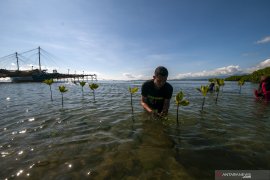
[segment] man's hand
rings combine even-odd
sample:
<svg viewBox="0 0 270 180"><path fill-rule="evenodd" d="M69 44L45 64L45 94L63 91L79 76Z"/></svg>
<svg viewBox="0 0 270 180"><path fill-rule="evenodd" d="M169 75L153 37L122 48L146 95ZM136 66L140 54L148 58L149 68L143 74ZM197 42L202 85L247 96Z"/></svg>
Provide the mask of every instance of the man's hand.
<svg viewBox="0 0 270 180"><path fill-rule="evenodd" d="M168 112L169 111L161 111L163 112L159 113L161 117L163 117L167 116Z"/></svg>
<svg viewBox="0 0 270 180"><path fill-rule="evenodd" d="M160 112L162 113L155 112L157 111L152 111L151 113L151 117L156 120L158 120L164 118L167 114L168 113Z"/></svg>

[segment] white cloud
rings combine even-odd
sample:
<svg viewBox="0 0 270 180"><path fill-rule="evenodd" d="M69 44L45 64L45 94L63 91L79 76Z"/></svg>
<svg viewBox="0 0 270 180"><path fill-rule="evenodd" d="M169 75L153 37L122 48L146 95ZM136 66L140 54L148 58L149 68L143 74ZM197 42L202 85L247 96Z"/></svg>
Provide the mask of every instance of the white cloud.
<svg viewBox="0 0 270 180"><path fill-rule="evenodd" d="M129 73L123 73L123 76L129 79L134 79L135 77L135 76Z"/></svg>
<svg viewBox="0 0 270 180"><path fill-rule="evenodd" d="M133 79L137 80L135 79L147 79L145 76L141 75L134 75L130 73L123 73L122 76L123 74L124 78L123 80L128 80Z"/></svg>
<svg viewBox="0 0 270 180"><path fill-rule="evenodd" d="M270 59L267 59L261 62L257 65L255 67L249 68L247 70L248 73L252 73L254 71L268 67L270 67Z"/></svg>
<svg viewBox="0 0 270 180"><path fill-rule="evenodd" d="M263 61L256 66L259 68L259 69L269 67L270 65L270 59L267 59Z"/></svg>
<svg viewBox="0 0 270 180"><path fill-rule="evenodd" d="M268 37L264 37L263 39L257 41L256 43L258 44L269 43L270 41L270 36L266 36Z"/></svg>
<svg viewBox="0 0 270 180"><path fill-rule="evenodd" d="M218 68L213 70L208 71L204 71L192 73L187 73L179 74L175 77L179 79L190 77L189 78L197 77L195 78L202 77L216 76L227 75L231 75L242 72L242 71L238 65L230 65L230 66Z"/></svg>
<svg viewBox="0 0 270 180"><path fill-rule="evenodd" d="M196 78L216 76L229 75L227 76L234 75L240 73L251 73L257 70L262 69L268 67L270 67L270 59L266 59L254 67L249 68L245 69L242 70L238 65L232 65L215 69L214 70L197 72L191 73L186 73L178 74L175 78L179 79L188 78Z"/></svg>

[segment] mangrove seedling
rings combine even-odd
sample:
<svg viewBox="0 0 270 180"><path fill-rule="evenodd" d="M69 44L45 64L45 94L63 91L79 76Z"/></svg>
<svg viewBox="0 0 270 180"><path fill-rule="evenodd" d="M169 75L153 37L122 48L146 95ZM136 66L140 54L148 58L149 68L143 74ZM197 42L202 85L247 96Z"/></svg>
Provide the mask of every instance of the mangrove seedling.
<svg viewBox="0 0 270 180"><path fill-rule="evenodd" d="M204 104L205 102L205 98L207 94L209 91L209 87L207 86L201 86L201 88L197 88L198 91L201 92L202 96L203 95L202 111L203 111Z"/></svg>
<svg viewBox="0 0 270 180"><path fill-rule="evenodd" d="M224 86L224 80L222 79L216 79L215 82L216 86L215 87L215 91L217 94L215 102L217 105L217 102L220 90L220 85L221 87L223 83Z"/></svg>
<svg viewBox="0 0 270 180"><path fill-rule="evenodd" d="M51 86L53 82L53 79L47 79L43 81L45 84L49 85L50 89L51 97L51 101L53 101L52 97L52 93Z"/></svg>
<svg viewBox="0 0 270 180"><path fill-rule="evenodd" d="M241 78L238 82L239 88L240 86L239 93L240 95L241 93L241 88L244 84L246 82L242 79Z"/></svg>
<svg viewBox="0 0 270 180"><path fill-rule="evenodd" d="M134 87L134 88L129 87L130 97L131 97L131 101L132 115L133 113L133 106L132 95L136 93L138 91L138 87Z"/></svg>
<svg viewBox="0 0 270 180"><path fill-rule="evenodd" d="M221 85L218 85L222 87L222 93L223 91L223 87L225 86L225 82L224 79L219 79L219 84Z"/></svg>
<svg viewBox="0 0 270 180"><path fill-rule="evenodd" d="M217 93L216 97L215 102L217 105L218 95L219 97L220 86L218 84L215 88L216 93Z"/></svg>
<svg viewBox="0 0 270 180"><path fill-rule="evenodd" d="M66 88L66 87L62 85L60 87L59 85L59 90L62 96L62 108L63 106L63 94L69 90L67 89Z"/></svg>
<svg viewBox="0 0 270 180"><path fill-rule="evenodd" d="M89 88L92 90L93 94L94 102L95 100L95 89L96 89L100 86L98 84L92 83L93 84L89 84Z"/></svg>
<svg viewBox="0 0 270 180"><path fill-rule="evenodd" d="M180 93L179 91L175 98L175 100L177 107L177 125L179 125L178 117L179 107L180 105L184 106L188 106L189 105L189 101L182 98L184 98L184 94L181 90Z"/></svg>
<svg viewBox="0 0 270 180"><path fill-rule="evenodd" d="M82 81L80 83L82 90L82 95L83 93L83 87L85 86L86 82Z"/></svg>

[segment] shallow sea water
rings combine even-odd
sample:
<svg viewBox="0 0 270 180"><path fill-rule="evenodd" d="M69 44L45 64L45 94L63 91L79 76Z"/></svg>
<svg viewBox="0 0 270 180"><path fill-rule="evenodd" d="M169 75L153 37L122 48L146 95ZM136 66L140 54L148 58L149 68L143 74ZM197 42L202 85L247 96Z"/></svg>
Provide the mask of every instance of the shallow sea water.
<svg viewBox="0 0 270 180"><path fill-rule="evenodd" d="M226 169L242 170L246 169L255 170L270 169L270 105L263 101L256 100L253 96L253 89L257 87L257 84L246 83L242 88L242 93L238 94L239 88L236 82L227 82L219 96L218 103L215 105L215 93L207 94L203 113L201 110L202 96L195 88L209 83L205 81L171 81L174 91L169 114L167 120L154 120L140 107L140 91L133 96L134 114L131 113L130 98L128 87L141 86L142 81L98 81L100 86L96 91L96 102L92 101L94 96L86 84L83 94L80 86L72 83L56 83L52 85L53 95L53 101L50 100L49 86L41 83L0 83L0 159L0 179L22 179L26 178L33 179L214 179L215 170ZM174 100L175 94L182 89L190 103L188 107L180 107L179 114L179 127L176 122L176 106ZM70 90L64 94L64 107L61 106L61 95L57 87L64 84Z"/></svg>

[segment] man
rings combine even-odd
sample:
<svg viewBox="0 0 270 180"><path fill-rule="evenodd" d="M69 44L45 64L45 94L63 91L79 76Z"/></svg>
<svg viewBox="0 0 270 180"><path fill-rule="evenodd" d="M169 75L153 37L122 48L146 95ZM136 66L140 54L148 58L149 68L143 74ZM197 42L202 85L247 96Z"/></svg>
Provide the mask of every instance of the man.
<svg viewBox="0 0 270 180"><path fill-rule="evenodd" d="M141 100L141 104L146 111L154 115L155 116L162 116L167 114L169 109L170 101L173 92L173 88L168 82L167 84L168 71L165 67L161 66L160 66L155 69L155 72L152 80L149 80L145 82L142 86L141 95L142 95Z"/></svg>

